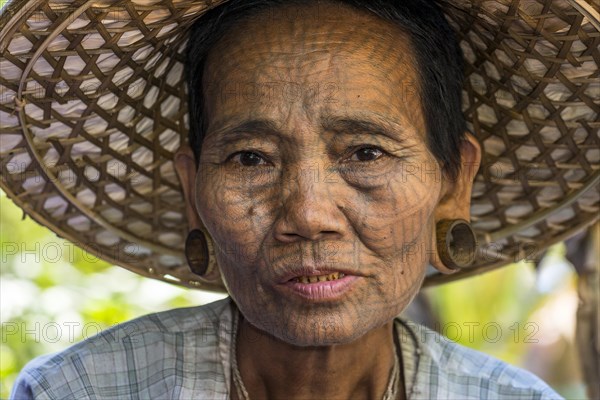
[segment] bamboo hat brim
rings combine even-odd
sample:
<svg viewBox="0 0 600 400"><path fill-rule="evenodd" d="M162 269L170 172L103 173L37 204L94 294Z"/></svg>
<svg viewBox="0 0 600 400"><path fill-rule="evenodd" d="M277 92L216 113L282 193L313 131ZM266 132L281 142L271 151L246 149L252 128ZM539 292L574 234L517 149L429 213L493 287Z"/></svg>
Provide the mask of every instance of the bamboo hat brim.
<svg viewBox="0 0 600 400"><path fill-rule="evenodd" d="M14 0L4 7L0 19L0 127L1 187L15 203L38 222L99 257L140 274L189 287L224 292L209 240L212 275L203 280L190 273L182 249L188 232L181 189L173 167L173 154L188 137L187 92L183 71L187 33L192 23L208 10L219 5L220 1L157 0ZM425 284L439 283L481 273L534 254L598 220L600 170L599 107L600 20L597 4L582 0L440 0L446 15L458 34L465 57L464 113L470 128L482 145L483 156L472 194L472 221L479 243L475 265L451 275L429 275Z"/></svg>

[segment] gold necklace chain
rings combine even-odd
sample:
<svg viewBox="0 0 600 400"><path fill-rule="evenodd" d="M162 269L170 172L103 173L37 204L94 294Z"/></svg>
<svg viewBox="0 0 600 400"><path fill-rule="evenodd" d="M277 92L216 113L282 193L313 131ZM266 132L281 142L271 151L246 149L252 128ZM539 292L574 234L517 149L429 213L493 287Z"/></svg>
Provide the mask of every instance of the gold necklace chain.
<svg viewBox="0 0 600 400"><path fill-rule="evenodd" d="M237 338L239 319L239 310L237 310L233 323L233 333L234 331L231 355L231 359L233 378L237 393L241 396L243 400L250 400L250 398L246 388L242 380L240 372L237 363ZM394 355L394 363L388 384L382 400L395 400L397 397L400 380L400 372L398 352L395 348Z"/></svg>

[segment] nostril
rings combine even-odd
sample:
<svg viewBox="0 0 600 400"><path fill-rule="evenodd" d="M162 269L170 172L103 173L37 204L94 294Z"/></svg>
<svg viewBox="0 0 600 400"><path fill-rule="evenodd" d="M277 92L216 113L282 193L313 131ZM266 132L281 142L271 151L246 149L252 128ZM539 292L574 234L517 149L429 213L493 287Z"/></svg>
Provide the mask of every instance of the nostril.
<svg viewBox="0 0 600 400"><path fill-rule="evenodd" d="M283 243L293 243L299 241L305 240L306 239L302 236L298 234L289 232L279 232L275 234L275 238L279 241Z"/></svg>
<svg viewBox="0 0 600 400"><path fill-rule="evenodd" d="M277 233L275 236L278 240L282 242L289 243L298 241L307 240L315 241L329 239L339 239L342 233L335 231L322 231L313 234L306 232L302 233L284 232Z"/></svg>

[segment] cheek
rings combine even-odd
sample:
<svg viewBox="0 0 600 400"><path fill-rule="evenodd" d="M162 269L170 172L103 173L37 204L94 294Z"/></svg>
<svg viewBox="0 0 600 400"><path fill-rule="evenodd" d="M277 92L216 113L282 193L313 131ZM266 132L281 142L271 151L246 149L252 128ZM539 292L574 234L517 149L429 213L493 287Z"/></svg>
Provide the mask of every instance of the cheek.
<svg viewBox="0 0 600 400"><path fill-rule="evenodd" d="M385 257L396 258L412 251L415 246L420 246L426 251L429 247L429 237L431 233L432 220L437 203L441 184L434 181L429 182L413 177L406 178L398 173L395 178L390 180L389 184L365 197L360 203L355 204L356 226L365 245Z"/></svg>
<svg viewBox="0 0 600 400"><path fill-rule="evenodd" d="M210 167L197 179L196 205L200 217L218 249L227 257L234 261L243 263L255 260L258 255L259 246L272 225L273 207L269 206L272 195L257 185L256 181L241 180L239 174L225 173Z"/></svg>

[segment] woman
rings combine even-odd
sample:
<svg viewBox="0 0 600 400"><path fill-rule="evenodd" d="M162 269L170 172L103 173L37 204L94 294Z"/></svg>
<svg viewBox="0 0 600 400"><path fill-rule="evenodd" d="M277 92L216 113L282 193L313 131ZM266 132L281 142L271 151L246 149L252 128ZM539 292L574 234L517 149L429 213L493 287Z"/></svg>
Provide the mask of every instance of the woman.
<svg viewBox="0 0 600 400"><path fill-rule="evenodd" d="M505 110L522 111L528 130L523 137L501 114L477 116L489 98L469 98L471 121L480 141L467 131L461 110L462 55L442 12L432 2L321 2L233 1L206 12L204 3L143 6L125 2L110 9L84 2L58 18L54 9L42 9L50 24L39 23L50 32L39 46L31 49L33 62L24 67L14 98L22 136L32 148L42 136L47 140L36 155L47 182L54 182L62 197L54 202L53 218L68 221L56 229L70 237L95 234L98 253L111 260L108 249L142 242L129 259L111 258L145 274L188 279L183 284L218 288L221 281L232 298L193 309L172 310L126 323L57 354L36 359L23 370L12 394L16 398L341 398L556 398L560 397L534 376L395 318L419 291L429 264L448 276L475 263L475 235L470 226L471 210L478 210L479 228L499 254L479 250L477 264L488 268L504 263L528 237L546 237L559 234L539 231L544 222L522 219L530 228L517 235L499 236L508 224L529 212L510 207L505 196L485 190L485 196L501 200L502 215L490 220L482 198L471 207L472 187L482 157L481 140L489 157L512 156L516 163L541 162L526 145L549 139L539 134L536 104L511 103ZM190 119L190 145L179 146L185 123L181 66L181 50L186 48ZM72 81L67 92L58 93L57 82L76 72L83 77L94 75L101 82L91 93ZM54 92L50 107L27 95L29 74ZM490 9L469 10L445 3L448 15L465 26L473 15L484 15ZM581 191L594 177L592 168L582 177L577 204L597 208L597 200ZM186 226L185 255L192 275L177 269L182 227ZM30 183L22 197L53 199L52 195ZM486 170L489 184L494 178L527 182L529 178ZM4 46L3 60L18 68L14 48ZM30 25L17 28L18 15L1 32L17 29L28 39ZM484 65L471 78L492 67L466 53L468 66ZM59 163L77 174L75 182L61 179ZM515 13L510 8L494 10L487 19L504 18ZM84 63L59 72L76 53ZM581 108L590 122L595 109L584 100ZM538 203L544 194L524 188L524 193ZM182 32L198 16L184 47ZM125 50L114 64L110 52L121 45ZM172 181L171 155L181 186ZM594 139L574 135L584 146ZM594 154L585 154L585 161L598 163ZM100 170L99 179L90 178L90 169ZM84 42L98 40L98 52ZM490 27L482 16L476 27ZM182 210L185 203L185 219L171 209ZM507 140L499 151L498 136ZM500 96L493 106L506 106ZM583 214L566 221L572 226ZM578 120L585 134L586 119ZM490 128L501 132L490 138Z"/></svg>

